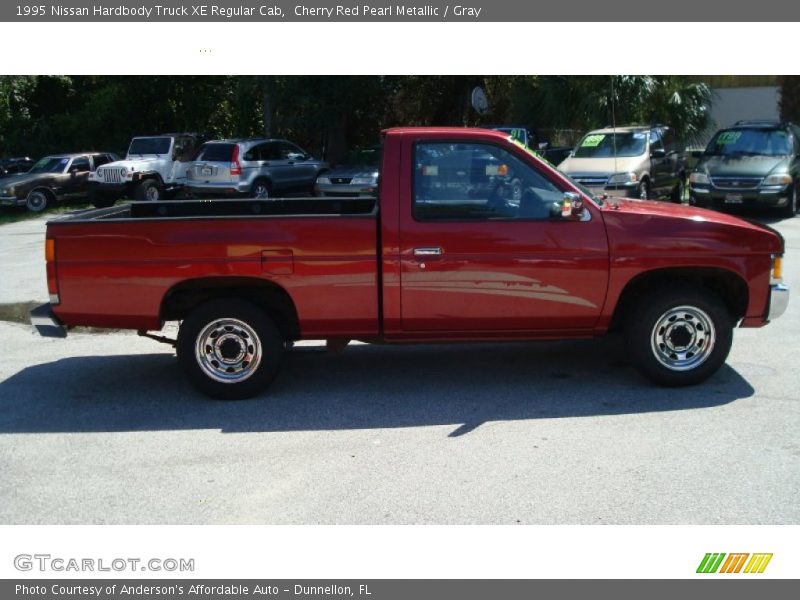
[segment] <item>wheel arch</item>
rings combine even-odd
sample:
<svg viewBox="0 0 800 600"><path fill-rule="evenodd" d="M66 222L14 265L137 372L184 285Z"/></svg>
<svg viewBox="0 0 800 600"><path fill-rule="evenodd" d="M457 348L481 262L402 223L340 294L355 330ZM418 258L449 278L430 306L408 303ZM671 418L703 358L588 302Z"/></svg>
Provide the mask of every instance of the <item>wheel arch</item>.
<svg viewBox="0 0 800 600"><path fill-rule="evenodd" d="M209 300L230 297L234 297L251 302L266 312L274 321L286 339L294 340L300 338L300 326L296 306L290 295L284 288L273 282L251 277L233 277L221 276L216 277L192 279L178 283L168 290L162 299L160 311L160 321L182 320L194 309Z"/></svg>
<svg viewBox="0 0 800 600"><path fill-rule="evenodd" d="M737 321L745 316L749 302L749 290L745 279L735 271L720 267L688 267L669 267L650 270L636 276L627 282L619 296L611 320L609 329L614 330L621 328L624 324L625 316L629 314L636 302L656 288L672 285L692 285L708 290L716 294L726 306L734 320Z"/></svg>

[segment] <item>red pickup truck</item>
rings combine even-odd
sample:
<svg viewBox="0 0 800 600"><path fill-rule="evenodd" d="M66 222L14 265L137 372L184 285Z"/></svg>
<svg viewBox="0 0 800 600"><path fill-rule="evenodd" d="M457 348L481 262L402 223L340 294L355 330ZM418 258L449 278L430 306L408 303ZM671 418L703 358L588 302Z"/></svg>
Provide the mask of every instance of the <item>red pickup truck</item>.
<svg viewBox="0 0 800 600"><path fill-rule="evenodd" d="M49 222L46 237L47 281L51 302L33 312L40 332L63 335L72 325L156 331L167 321L182 321L176 343L179 362L193 384L211 397L248 398L264 390L277 374L284 350L296 339L326 339L337 345L349 340L389 343L588 338L623 327L632 360L643 374L661 385L686 385L703 381L723 364L731 346L733 326L760 327L785 311L789 293L781 281L782 237L771 228L703 209L639 200L596 197L500 132L469 128L400 128L384 132L379 198L341 198L144 202L74 214Z"/></svg>

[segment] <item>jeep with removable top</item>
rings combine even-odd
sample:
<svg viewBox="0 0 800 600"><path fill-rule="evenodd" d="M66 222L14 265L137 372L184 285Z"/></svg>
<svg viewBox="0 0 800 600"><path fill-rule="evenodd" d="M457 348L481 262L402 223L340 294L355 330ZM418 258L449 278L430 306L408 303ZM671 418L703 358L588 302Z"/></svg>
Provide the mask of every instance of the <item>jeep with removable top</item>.
<svg viewBox="0 0 800 600"><path fill-rule="evenodd" d="M111 206L123 196L136 200L155 201L173 198L183 187L186 182L188 165L197 149L204 140L203 136L191 133L184 133L132 138L125 159L105 165L90 175L89 181L91 202L98 208Z"/></svg>

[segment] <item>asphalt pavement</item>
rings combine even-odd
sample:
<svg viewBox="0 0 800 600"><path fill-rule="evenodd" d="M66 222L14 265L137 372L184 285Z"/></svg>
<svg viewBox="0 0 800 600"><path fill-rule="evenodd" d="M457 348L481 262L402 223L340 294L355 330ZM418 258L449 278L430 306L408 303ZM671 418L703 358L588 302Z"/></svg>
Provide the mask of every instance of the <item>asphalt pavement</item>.
<svg viewBox="0 0 800 600"><path fill-rule="evenodd" d="M327 355L320 346L305 343L289 355L270 393L250 402L215 402L198 395L182 377L170 347L127 333L73 333L65 340L41 339L24 323L0 321L0 524L121 523L289 523L340 524L475 523L498 524L779 524L800 522L800 375L800 218L772 222L788 241L784 278L795 293L786 316L762 329L737 329L728 364L704 385L680 389L657 388L640 378L630 365L620 338L610 337L599 341L403 347L352 345L341 355ZM42 252L43 220L0 226L0 305L11 306L46 298Z"/></svg>

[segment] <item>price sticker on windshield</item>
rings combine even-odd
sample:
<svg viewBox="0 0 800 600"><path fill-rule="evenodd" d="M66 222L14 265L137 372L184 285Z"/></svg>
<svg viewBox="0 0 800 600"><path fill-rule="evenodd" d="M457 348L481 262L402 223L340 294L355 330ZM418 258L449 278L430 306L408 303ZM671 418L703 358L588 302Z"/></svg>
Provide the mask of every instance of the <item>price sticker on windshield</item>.
<svg viewBox="0 0 800 600"><path fill-rule="evenodd" d="M726 131L721 133L717 139L716 144L719 145L726 145L735 144L737 140L741 137L741 131Z"/></svg>
<svg viewBox="0 0 800 600"><path fill-rule="evenodd" d="M594 134L585 137L581 144L582 147L596 147L602 142L605 137L605 134Z"/></svg>

